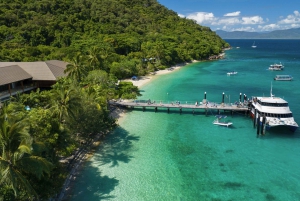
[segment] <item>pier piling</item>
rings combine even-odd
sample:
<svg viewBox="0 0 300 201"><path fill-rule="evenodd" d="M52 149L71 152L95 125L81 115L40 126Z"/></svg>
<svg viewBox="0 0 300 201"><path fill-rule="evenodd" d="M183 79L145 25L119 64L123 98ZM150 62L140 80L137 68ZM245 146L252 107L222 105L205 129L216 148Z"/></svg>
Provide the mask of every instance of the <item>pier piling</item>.
<svg viewBox="0 0 300 201"><path fill-rule="evenodd" d="M258 114L257 123L257 138L259 136L260 132L260 117Z"/></svg>
<svg viewBox="0 0 300 201"><path fill-rule="evenodd" d="M265 134L266 126L266 117L264 114L262 122L262 131L261 132L263 136Z"/></svg>
<svg viewBox="0 0 300 201"><path fill-rule="evenodd" d="M257 115L257 110L255 109L254 113L253 124L254 129L256 127Z"/></svg>

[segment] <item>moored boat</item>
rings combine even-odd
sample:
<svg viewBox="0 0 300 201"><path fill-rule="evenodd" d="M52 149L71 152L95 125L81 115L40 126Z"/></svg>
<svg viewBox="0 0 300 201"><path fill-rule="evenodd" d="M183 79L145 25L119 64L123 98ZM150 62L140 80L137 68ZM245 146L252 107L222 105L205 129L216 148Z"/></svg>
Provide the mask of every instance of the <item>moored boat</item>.
<svg viewBox="0 0 300 201"><path fill-rule="evenodd" d="M233 71L229 72L228 71L227 75L235 75L239 72Z"/></svg>
<svg viewBox="0 0 300 201"><path fill-rule="evenodd" d="M281 62L278 64L274 63L276 64L272 64L269 66L269 70L278 71L279 71L284 69L284 65L281 64Z"/></svg>
<svg viewBox="0 0 300 201"><path fill-rule="evenodd" d="M257 118L258 116L262 117L266 117L266 128L269 129L273 127L281 126L288 127L291 131L295 131L299 126L298 125L295 121L291 110L290 109L287 101L279 97L275 97L272 93L272 88L270 97L253 97L251 103L251 113L250 113L252 118ZM256 117L254 116L257 115Z"/></svg>
<svg viewBox="0 0 300 201"><path fill-rule="evenodd" d="M216 118L213 122L213 124L221 126L225 126L228 127L232 125L234 123L230 122L221 121L219 120L224 119L228 116L217 115L215 116Z"/></svg>
<svg viewBox="0 0 300 201"><path fill-rule="evenodd" d="M290 75L276 75L274 79L274 80L281 81L289 81L293 80L293 77Z"/></svg>

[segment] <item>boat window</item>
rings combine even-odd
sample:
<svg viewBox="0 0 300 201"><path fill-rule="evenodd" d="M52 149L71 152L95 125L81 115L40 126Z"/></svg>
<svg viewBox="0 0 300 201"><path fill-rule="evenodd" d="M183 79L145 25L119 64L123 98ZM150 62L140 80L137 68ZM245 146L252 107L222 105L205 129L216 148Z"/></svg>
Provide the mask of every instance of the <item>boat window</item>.
<svg viewBox="0 0 300 201"><path fill-rule="evenodd" d="M277 107L287 107L288 105L288 103L273 103L259 102L262 106L266 106Z"/></svg>

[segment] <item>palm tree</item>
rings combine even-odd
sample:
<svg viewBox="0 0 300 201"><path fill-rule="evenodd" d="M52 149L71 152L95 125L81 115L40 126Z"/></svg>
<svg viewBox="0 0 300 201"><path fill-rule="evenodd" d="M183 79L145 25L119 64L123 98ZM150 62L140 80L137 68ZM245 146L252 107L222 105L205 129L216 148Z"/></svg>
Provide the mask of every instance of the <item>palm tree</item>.
<svg viewBox="0 0 300 201"><path fill-rule="evenodd" d="M0 185L11 186L14 192L15 196L19 196L19 191L25 191L30 200L35 198L33 197L37 197L37 194L30 183L27 177L32 175L40 179L44 173L50 173L52 166L52 164L45 159L41 157L32 155L32 139L28 132L28 127L26 123L26 119L15 116L9 109L9 106L5 105L4 107L0 109L0 155Z"/></svg>
<svg viewBox="0 0 300 201"><path fill-rule="evenodd" d="M90 65L92 67L92 71L93 69L94 71L96 66L100 66L101 60L101 58L99 52L99 48L95 47L92 47L88 52L88 61Z"/></svg>
<svg viewBox="0 0 300 201"><path fill-rule="evenodd" d="M85 76L87 72L86 67L84 64L84 59L83 57L79 52L66 67L65 71L63 71L69 75L67 76L69 76L78 81L81 81L84 76Z"/></svg>
<svg viewBox="0 0 300 201"><path fill-rule="evenodd" d="M55 116L59 117L59 122L65 122L66 119L70 117L75 117L76 113L79 109L80 107L81 99L79 95L78 88L75 86L69 83L69 84L65 83L59 84L58 82L58 84L54 90L54 102L52 106L52 112L53 110Z"/></svg>

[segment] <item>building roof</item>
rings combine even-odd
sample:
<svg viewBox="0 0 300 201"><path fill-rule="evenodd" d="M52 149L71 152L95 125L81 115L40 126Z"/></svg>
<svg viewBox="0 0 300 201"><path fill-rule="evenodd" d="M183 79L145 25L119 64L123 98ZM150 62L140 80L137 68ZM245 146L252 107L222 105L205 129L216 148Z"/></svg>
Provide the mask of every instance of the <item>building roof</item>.
<svg viewBox="0 0 300 201"><path fill-rule="evenodd" d="M33 77L17 65L12 65L10 66L0 67L0 86L2 85L28 79L32 78Z"/></svg>
<svg viewBox="0 0 300 201"><path fill-rule="evenodd" d="M33 62L0 62L0 86L6 84L26 79L31 78L33 79L31 80L42 81L55 81L58 79L57 78L65 76L64 70L66 69L67 62L60 61L56 60L52 60L48 61L44 61L46 62L41 61ZM5 80L7 81L2 81Z"/></svg>

